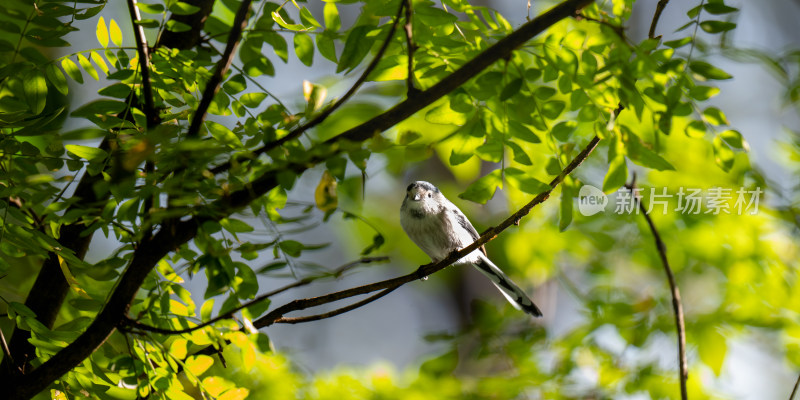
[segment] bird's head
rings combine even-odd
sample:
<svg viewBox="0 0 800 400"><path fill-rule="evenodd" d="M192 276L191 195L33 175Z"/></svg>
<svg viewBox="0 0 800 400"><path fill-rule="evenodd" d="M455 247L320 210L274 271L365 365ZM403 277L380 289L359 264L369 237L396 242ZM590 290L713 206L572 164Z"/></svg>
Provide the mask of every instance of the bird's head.
<svg viewBox="0 0 800 400"><path fill-rule="evenodd" d="M405 207L417 212L426 214L439 212L445 206L445 199L440 190L430 183L425 181L417 181L408 185L404 202Z"/></svg>

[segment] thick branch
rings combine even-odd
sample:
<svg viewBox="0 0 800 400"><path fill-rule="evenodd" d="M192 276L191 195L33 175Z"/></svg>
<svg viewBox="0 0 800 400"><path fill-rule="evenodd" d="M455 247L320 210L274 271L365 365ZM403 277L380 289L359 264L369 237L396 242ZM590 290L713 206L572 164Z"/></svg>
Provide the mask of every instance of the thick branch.
<svg viewBox="0 0 800 400"><path fill-rule="evenodd" d="M650 38L654 38L657 24L663 11L667 5L670 0L659 0L656 7L656 10L650 25L648 37Z"/></svg>
<svg viewBox="0 0 800 400"><path fill-rule="evenodd" d="M666 247L658 231L636 191L634 191L634 183L626 186L632 193L653 235L656 247L665 272L667 276L672 298L672 302L677 333L678 339L678 357L680 376L681 400L687 400L688 398L686 382L688 378L688 364L685 351L686 343L685 322L680 293L678 288L671 268L668 261Z"/></svg>
<svg viewBox="0 0 800 400"><path fill-rule="evenodd" d="M194 114L187 133L187 137L194 137L198 136L202 124L213 99L217 92L221 83L231 64L242 33L248 22L247 18L250 10L251 0L243 0L235 16L225 49L221 58L217 64L213 74L207 83L204 89L201 100Z"/></svg>
<svg viewBox="0 0 800 400"><path fill-rule="evenodd" d="M565 168L558 176L551 181L549 190L539 194L535 198L495 227L489 228L472 244L450 255L437 263L424 265L412 273L406 275L329 294L312 298L295 300L275 309L253 323L258 329L282 321L291 321L282 317L288 312L301 310L384 289L393 289L412 281L424 278L452 264L492 240L500 233L512 225L517 225L521 219L529 213L532 208L545 201L556 187L585 160L601 140L595 136L587 145ZM368 299L364 301L362 305L372 301ZM305 322L301 319L293 321ZM348 306L346 311L353 309Z"/></svg>

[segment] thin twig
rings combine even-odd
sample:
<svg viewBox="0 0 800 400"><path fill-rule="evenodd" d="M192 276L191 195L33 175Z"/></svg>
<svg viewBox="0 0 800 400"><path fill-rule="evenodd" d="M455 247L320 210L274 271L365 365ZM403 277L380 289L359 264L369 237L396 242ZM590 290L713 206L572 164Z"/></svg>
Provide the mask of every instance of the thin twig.
<svg viewBox="0 0 800 400"><path fill-rule="evenodd" d="M800 376L798 376L792 391L790 395L789 400L793 400L800 386Z"/></svg>
<svg viewBox="0 0 800 400"><path fill-rule="evenodd" d="M533 207L545 201L556 187L576 168L583 162L594 149L601 140L596 135L587 145L572 161L550 184L550 189L537 195L534 199L506 219L497 226L489 228L472 244L458 251L452 253L444 259L436 263L421 266L415 272L395 278L356 287L312 298L301 299L295 300L277 308L266 315L254 321L254 326L259 328L271 325L283 319L283 315L293 311L297 311L337 301L351 297L390 288L395 288L415 280L421 279L447 267L493 239L500 233L512 225L516 225L521 218L527 215Z"/></svg>
<svg viewBox="0 0 800 400"><path fill-rule="evenodd" d="M648 38L655 38L655 33L657 25L661 15L669 0L660 0L657 4L655 12L650 26L649 31Z"/></svg>
<svg viewBox="0 0 800 400"><path fill-rule="evenodd" d="M182 329L174 329L162 328L142 323L126 317L120 324L124 327L130 327L145 331L168 335L189 333L204 328L222 320L233 318L237 312L270 298L278 294L288 290L309 284L321 277L315 276L301 279L293 283L261 295L233 309L207 321L191 327ZM389 257L383 256L378 257L367 257L342 265L326 275L338 278L345 272L358 265L379 262L388 261Z"/></svg>
<svg viewBox="0 0 800 400"><path fill-rule="evenodd" d="M315 321L333 317L363 306L387 295L399 287L400 285L387 288L380 292L363 300L357 302L347 306L324 313L302 317L283 317L273 322L275 323L294 324Z"/></svg>
<svg viewBox="0 0 800 400"><path fill-rule="evenodd" d="M404 0L405 6L405 21L404 28L407 46L408 67L407 76L407 97L411 98L418 94L419 90L414 86L414 54L417 46L413 41L413 31L412 26L413 8L410 0Z"/></svg>
<svg viewBox="0 0 800 400"><path fill-rule="evenodd" d="M299 137L308 130L320 124L336 110L352 97L379 63L392 40L398 23L399 23L405 3L402 1L400 7L387 35L375 56L350 89L340 98L336 102L319 113L312 119L306 123L296 128L283 137L267 144L253 151L253 155L257 156L280 146L289 141ZM220 165L211 169L210 172L214 174L218 174L229 169L231 165L230 160Z"/></svg>
<svg viewBox="0 0 800 400"><path fill-rule="evenodd" d="M251 0L243 0L238 9L234 19L222 57L217 64L213 74L205 86L201 100L193 116L186 136L190 138L198 136L202 124L213 99L217 92L221 83L231 64L242 33L247 24L247 18L250 10Z"/></svg>
<svg viewBox="0 0 800 400"><path fill-rule="evenodd" d="M672 298L672 302L677 333L678 339L678 356L680 375L681 400L687 400L688 398L686 382L688 378L688 364L685 350L686 344L685 321L679 289L677 285L671 268L668 261L666 247L646 208L639 197L638 193L634 190L635 186L635 182L625 186L631 191L633 196L653 235L656 247L665 272L667 276Z"/></svg>
<svg viewBox="0 0 800 400"><path fill-rule="evenodd" d="M149 50L144 30L142 26L138 23L141 18L138 7L136 5L137 0L128 0L127 2L136 44L142 78L142 86L144 101L144 111L147 122L147 128L152 128L159 124L157 111L154 106L154 99L150 76L150 61Z"/></svg>
<svg viewBox="0 0 800 400"><path fill-rule="evenodd" d="M0 330L0 343L2 346L2 350L5 356L10 360L7 364L10 370L15 366L21 374L22 371L19 366L15 363L1 328Z"/></svg>

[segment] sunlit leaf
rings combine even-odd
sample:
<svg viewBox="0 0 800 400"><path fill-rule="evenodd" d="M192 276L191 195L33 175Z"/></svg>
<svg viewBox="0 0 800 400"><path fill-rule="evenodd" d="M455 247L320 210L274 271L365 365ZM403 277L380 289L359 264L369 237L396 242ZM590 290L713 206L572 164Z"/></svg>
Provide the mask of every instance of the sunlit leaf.
<svg viewBox="0 0 800 400"><path fill-rule="evenodd" d="M108 47L109 41L109 32L103 17L100 17L97 24L96 31L96 36L101 46L105 48Z"/></svg>

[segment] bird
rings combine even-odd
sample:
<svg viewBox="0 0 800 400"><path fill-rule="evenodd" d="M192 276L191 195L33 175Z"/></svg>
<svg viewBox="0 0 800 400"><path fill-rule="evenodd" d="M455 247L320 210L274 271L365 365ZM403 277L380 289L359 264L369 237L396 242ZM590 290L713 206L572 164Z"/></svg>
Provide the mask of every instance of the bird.
<svg viewBox="0 0 800 400"><path fill-rule="evenodd" d="M453 252L466 247L479 238L479 234L462 211L444 196L437 187L427 181L416 181L408 185L400 212L400 222L403 229L412 241L435 262L441 261ZM542 313L529 297L489 259L483 246L453 263L458 265L471 264L491 280L491 281L514 307L536 317L541 317Z"/></svg>

